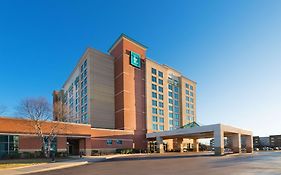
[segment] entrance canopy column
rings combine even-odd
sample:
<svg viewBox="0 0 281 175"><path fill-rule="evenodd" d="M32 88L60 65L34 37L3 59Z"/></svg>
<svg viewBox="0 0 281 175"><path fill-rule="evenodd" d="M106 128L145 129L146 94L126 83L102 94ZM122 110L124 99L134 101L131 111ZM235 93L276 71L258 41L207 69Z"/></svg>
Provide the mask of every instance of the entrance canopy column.
<svg viewBox="0 0 281 175"><path fill-rule="evenodd" d="M156 137L157 147L157 152L160 153L164 153L164 151L163 138L161 137Z"/></svg>
<svg viewBox="0 0 281 175"><path fill-rule="evenodd" d="M246 137L245 135L246 145L246 152L248 153L252 153L253 151L253 136L251 135L247 135Z"/></svg>
<svg viewBox="0 0 281 175"><path fill-rule="evenodd" d="M193 139L193 152L199 152L199 144L198 139Z"/></svg>
<svg viewBox="0 0 281 175"><path fill-rule="evenodd" d="M221 128L222 127L219 127L215 129L214 132L214 143L215 155L224 155L224 133Z"/></svg>
<svg viewBox="0 0 281 175"><path fill-rule="evenodd" d="M231 136L232 142L232 147L233 153L241 153L241 135L240 133L236 133Z"/></svg>

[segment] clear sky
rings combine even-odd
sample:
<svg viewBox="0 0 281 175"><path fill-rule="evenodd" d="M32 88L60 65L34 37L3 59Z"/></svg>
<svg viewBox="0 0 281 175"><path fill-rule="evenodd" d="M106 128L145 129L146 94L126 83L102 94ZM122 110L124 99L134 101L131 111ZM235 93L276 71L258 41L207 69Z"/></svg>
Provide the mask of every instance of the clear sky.
<svg viewBox="0 0 281 175"><path fill-rule="evenodd" d="M52 90L60 88L87 47L92 47L105 52L122 32L148 46L148 57L160 63L165 63L178 70L191 79L197 81L197 113L198 121L203 124L224 123L253 130L255 135L281 134L281 1L265 0L240 0L226 0L222 1L212 0L207 1L195 0L190 1L186 0L179 1L173 0L110 1L102 0L97 1L67 0L47 0L23 1L1 0L0 8L0 104L8 107L7 115L12 116L17 105L22 98L42 96L52 101Z"/></svg>

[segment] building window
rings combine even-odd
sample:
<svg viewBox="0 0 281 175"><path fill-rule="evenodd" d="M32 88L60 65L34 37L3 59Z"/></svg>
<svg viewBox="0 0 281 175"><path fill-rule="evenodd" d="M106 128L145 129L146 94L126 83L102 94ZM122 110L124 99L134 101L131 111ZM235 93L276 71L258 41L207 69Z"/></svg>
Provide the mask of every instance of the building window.
<svg viewBox="0 0 281 175"><path fill-rule="evenodd" d="M164 123L164 118L160 117L159 120L160 123Z"/></svg>
<svg viewBox="0 0 281 175"><path fill-rule="evenodd" d="M193 90L193 86L191 84L190 86L190 90Z"/></svg>
<svg viewBox="0 0 281 175"><path fill-rule="evenodd" d="M157 101L156 100L152 100L152 106L157 106Z"/></svg>
<svg viewBox="0 0 281 175"><path fill-rule="evenodd" d="M87 59L86 59L83 64L84 64L84 70L87 66Z"/></svg>
<svg viewBox="0 0 281 175"><path fill-rule="evenodd" d="M159 110L159 115L164 116L164 110L160 109Z"/></svg>
<svg viewBox="0 0 281 175"><path fill-rule="evenodd" d="M153 122L158 122L158 117L157 116L153 116Z"/></svg>
<svg viewBox="0 0 281 175"><path fill-rule="evenodd" d="M151 70L152 74L156 75L156 71L157 72L155 68L152 68Z"/></svg>
<svg viewBox="0 0 281 175"><path fill-rule="evenodd" d="M179 101L175 100L174 102L175 106L179 106Z"/></svg>
<svg viewBox="0 0 281 175"><path fill-rule="evenodd" d="M162 79L158 79L158 83L161 85L163 85L163 80Z"/></svg>
<svg viewBox="0 0 281 175"><path fill-rule="evenodd" d="M188 90L189 88L189 84L186 83L185 85Z"/></svg>
<svg viewBox="0 0 281 175"><path fill-rule="evenodd" d="M157 80L155 76L152 76L152 82L158 83L157 82Z"/></svg>
<svg viewBox="0 0 281 175"><path fill-rule="evenodd" d="M159 92L163 92L163 87L158 86L160 87L158 87Z"/></svg>
<svg viewBox="0 0 281 175"><path fill-rule="evenodd" d="M170 97L169 100L169 104L173 104L173 101Z"/></svg>
<svg viewBox="0 0 281 175"><path fill-rule="evenodd" d="M157 85L153 84L152 83L152 88L153 90L157 90Z"/></svg>
<svg viewBox="0 0 281 175"><path fill-rule="evenodd" d="M152 108L152 114L157 114L157 108Z"/></svg>
<svg viewBox="0 0 281 175"><path fill-rule="evenodd" d="M153 124L153 130L158 130L158 125L157 124Z"/></svg>
<svg viewBox="0 0 281 175"><path fill-rule="evenodd" d="M112 141L113 140L109 139L107 140L106 141L107 146L108 145L112 145Z"/></svg>
<svg viewBox="0 0 281 175"><path fill-rule="evenodd" d="M153 98L157 98L157 93L153 92L152 91L152 96Z"/></svg>
<svg viewBox="0 0 281 175"><path fill-rule="evenodd" d="M159 107L163 108L164 106L163 102L159 102Z"/></svg>
<svg viewBox="0 0 281 175"><path fill-rule="evenodd" d="M162 100L163 100L163 95L159 94L159 99Z"/></svg>
<svg viewBox="0 0 281 175"><path fill-rule="evenodd" d="M163 72L159 71L158 72L158 76L162 78L163 78Z"/></svg>
<svg viewBox="0 0 281 175"><path fill-rule="evenodd" d="M169 118L173 118L173 113L169 113Z"/></svg>
<svg viewBox="0 0 281 175"><path fill-rule="evenodd" d="M0 135L0 158L3 158L10 154L17 153L19 149L19 136L9 135Z"/></svg>
<svg viewBox="0 0 281 175"><path fill-rule="evenodd" d="M116 144L122 145L122 140L116 140Z"/></svg>
<svg viewBox="0 0 281 175"><path fill-rule="evenodd" d="M186 90L186 94L189 95L189 90Z"/></svg>
<svg viewBox="0 0 281 175"><path fill-rule="evenodd" d="M178 93L179 92L179 88L178 87L174 87L174 91Z"/></svg>
<svg viewBox="0 0 281 175"><path fill-rule="evenodd" d="M172 95L173 97L172 92L169 91L168 94L169 97L172 97Z"/></svg>
<svg viewBox="0 0 281 175"><path fill-rule="evenodd" d="M193 98L190 98L190 102L194 103L192 102L194 102Z"/></svg>
<svg viewBox="0 0 281 175"><path fill-rule="evenodd" d="M190 92L190 96L193 97L193 92Z"/></svg>
<svg viewBox="0 0 281 175"><path fill-rule="evenodd" d="M169 105L169 111L173 111L173 106Z"/></svg>
<svg viewBox="0 0 281 175"><path fill-rule="evenodd" d="M169 120L169 124L172 125L173 125L173 120Z"/></svg>
<svg viewBox="0 0 281 175"><path fill-rule="evenodd" d="M159 129L160 131L164 131L164 126L163 125L159 125Z"/></svg>
<svg viewBox="0 0 281 175"><path fill-rule="evenodd" d="M179 113L179 108L177 107L175 107L175 113Z"/></svg>
<svg viewBox="0 0 281 175"><path fill-rule="evenodd" d="M173 89L171 84L169 84L168 87L169 90L172 90Z"/></svg>
<svg viewBox="0 0 281 175"><path fill-rule="evenodd" d="M177 99L179 98L178 94L174 94L174 98Z"/></svg>

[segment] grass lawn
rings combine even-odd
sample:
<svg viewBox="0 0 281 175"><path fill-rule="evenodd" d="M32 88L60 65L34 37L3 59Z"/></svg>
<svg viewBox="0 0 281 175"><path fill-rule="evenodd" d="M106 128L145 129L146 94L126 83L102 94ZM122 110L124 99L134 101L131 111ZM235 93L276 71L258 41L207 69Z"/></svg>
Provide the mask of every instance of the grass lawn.
<svg viewBox="0 0 281 175"><path fill-rule="evenodd" d="M20 167L34 165L45 163L51 162L50 161L50 159L13 159L15 160L11 159L13 160L0 160L0 170L2 169L6 169Z"/></svg>

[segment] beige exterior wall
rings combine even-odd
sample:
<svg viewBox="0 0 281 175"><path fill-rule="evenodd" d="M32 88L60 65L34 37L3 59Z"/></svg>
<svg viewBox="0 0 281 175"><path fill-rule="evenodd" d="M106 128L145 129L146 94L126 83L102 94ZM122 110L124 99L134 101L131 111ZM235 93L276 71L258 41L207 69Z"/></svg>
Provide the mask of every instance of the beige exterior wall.
<svg viewBox="0 0 281 175"><path fill-rule="evenodd" d="M168 90L169 81L169 77L171 77L178 82L178 86L179 90L177 94L178 94L179 119L179 126L175 126L175 123L173 123L175 128L179 127L196 120L196 82L192 81L185 77L179 72L171 68L166 65L162 65L155 62L149 59L146 59L146 96L147 126L147 133L158 131L160 131L159 125L164 125L164 130L170 130L171 124L170 126L169 120L173 120L176 121L175 116L175 112L173 118L173 119L169 117L170 110L169 109L169 98L173 99L173 107L175 107L174 104L175 99L174 96L174 90ZM186 101L192 98L193 103L188 102L194 106L192 108L193 114L191 119L191 114L187 114L187 110L191 111L191 105L187 106ZM190 87L190 84L193 88L192 93L193 97L190 96L190 91L189 94L186 94L186 90L191 91L190 88L187 88L186 84ZM152 114L152 108L157 108L158 115ZM164 113L164 116L159 115L159 109L163 109ZM153 130L153 124L158 124L158 130ZM153 99L157 101L157 107L153 106L152 103ZM152 90L152 84L155 84L157 86L157 90ZM157 99L152 97L152 92L157 93ZM159 77L158 72L159 71L163 72L163 78ZM153 122L153 116L157 116L158 119L157 122ZM162 86L163 88L163 93L159 92L159 85ZM163 108L159 107L159 102L165 103ZM157 73L154 75L152 73L152 68L156 69ZM164 117L164 123L159 122L160 117ZM156 77L157 82L152 82L152 76ZM169 91L173 92L173 98L169 97ZM159 78L163 80L163 85L159 84ZM159 99L159 94L163 95L163 101Z"/></svg>
<svg viewBox="0 0 281 175"><path fill-rule="evenodd" d="M91 123L92 127L99 128L103 128L114 129L115 127L114 101L114 58L111 56L105 54L91 48L90 54L91 56L89 70L90 73L88 77L89 79L88 98L90 106L89 107L89 114L91 117Z"/></svg>
<svg viewBox="0 0 281 175"><path fill-rule="evenodd" d="M93 127L100 128L107 128L111 129L115 128L114 103L114 58L111 56L103 53L94 49L88 48L78 62L78 63L63 87L63 89L66 93L73 86L73 108L70 108L71 114L69 117L71 122L88 123ZM87 80L87 84L83 85L87 87L87 92L86 94L87 98L81 94L82 90L82 82L84 81ZM82 76L81 67L84 63L87 59L87 66L83 68L87 73L86 77L81 78ZM79 86L77 90L75 87L75 81L79 76ZM88 115L88 121L83 121L81 116L85 116ZM86 103L88 107L83 109L87 112L82 113L82 108ZM76 112L76 97L78 100L78 112ZM68 107L70 105L69 100L70 96L68 92ZM86 99L82 106L82 98Z"/></svg>

